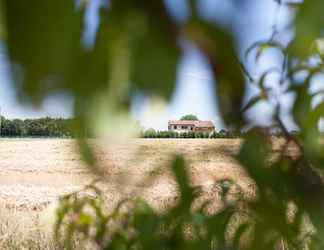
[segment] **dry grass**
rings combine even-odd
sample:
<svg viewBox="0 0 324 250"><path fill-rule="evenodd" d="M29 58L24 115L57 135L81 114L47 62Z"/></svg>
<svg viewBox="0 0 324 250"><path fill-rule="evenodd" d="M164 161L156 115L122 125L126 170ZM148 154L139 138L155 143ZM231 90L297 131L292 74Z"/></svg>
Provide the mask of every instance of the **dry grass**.
<svg viewBox="0 0 324 250"><path fill-rule="evenodd" d="M215 140L193 139L177 140L167 139L138 139L111 143L101 140L91 141L97 157L106 175L104 180L99 183L104 192L108 209L113 208L118 201L127 197L142 196L157 210L162 210L173 204L177 195L177 188L168 168L170 159L174 153L183 154L188 164L188 171L193 185L200 185L204 191L204 195L201 199L213 198L213 210L220 206L220 201L217 195L217 187L215 181L223 179L232 179L240 185L247 195L253 196L255 190L252 182L248 177L245 172L231 156L237 153L242 142L237 139L221 139ZM0 140L0 147L0 201L2 205L0 229L0 249L53 249L58 248L52 240L50 230L53 218L53 211L51 207L60 196L80 189L91 181L94 177L83 164L77 152L75 141L71 140L32 140ZM280 149L280 141L274 147Z"/></svg>
<svg viewBox="0 0 324 250"><path fill-rule="evenodd" d="M0 249L11 249L9 250L18 249L59 249L52 237L51 233L39 224L39 219L37 214L25 211L18 211L13 209L9 210L6 208L1 208L0 211L1 220L0 227Z"/></svg>

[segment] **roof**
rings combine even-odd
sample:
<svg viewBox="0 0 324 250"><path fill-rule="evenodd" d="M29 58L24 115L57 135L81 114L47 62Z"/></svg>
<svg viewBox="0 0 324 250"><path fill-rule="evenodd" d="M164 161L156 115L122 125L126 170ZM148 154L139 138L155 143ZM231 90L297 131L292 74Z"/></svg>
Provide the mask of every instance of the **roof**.
<svg viewBox="0 0 324 250"><path fill-rule="evenodd" d="M172 120L174 121L169 121L168 124L171 125L194 125L196 127L210 127L214 128L214 125L212 121L203 121L191 120L193 121L185 120Z"/></svg>
<svg viewBox="0 0 324 250"><path fill-rule="evenodd" d="M197 125L195 124L199 121L191 120L192 121L186 120L172 120L174 121L169 121L168 124L171 125Z"/></svg>
<svg viewBox="0 0 324 250"><path fill-rule="evenodd" d="M205 127L203 128L208 127L213 127L214 129L214 125L213 122L209 121L199 121L195 124L197 128L198 127Z"/></svg>

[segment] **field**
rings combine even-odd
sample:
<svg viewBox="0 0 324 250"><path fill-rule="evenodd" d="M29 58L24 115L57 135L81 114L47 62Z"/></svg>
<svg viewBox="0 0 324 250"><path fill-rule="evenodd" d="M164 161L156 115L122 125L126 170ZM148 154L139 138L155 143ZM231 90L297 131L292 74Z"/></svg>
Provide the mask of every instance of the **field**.
<svg viewBox="0 0 324 250"><path fill-rule="evenodd" d="M150 195L144 195L154 202L168 196L173 196L174 185L172 179L162 171L168 169L168 162L175 152L184 154L189 164L193 183L200 185L210 185L215 179L230 177L244 184L246 178L242 169L232 160L227 156L235 154L238 150L240 145L240 140L159 140L142 139L115 143L113 147L102 141L91 141L100 163L104 169L106 176L104 187L110 204L115 204L120 195L139 189L143 189L142 178L159 170L162 174L154 180L153 187L149 188ZM0 166L1 170L0 177L0 201L7 209L41 211L49 204L60 196L80 189L94 178L78 154L74 140L58 140L48 139L38 140L34 139L26 140L13 140L2 140L0 144ZM118 187L121 183L123 188Z"/></svg>
<svg viewBox="0 0 324 250"><path fill-rule="evenodd" d="M244 171L231 156L235 155L239 150L241 143L240 139L219 139L215 140L193 139L155 139L135 139L122 142L109 143L101 140L90 141L101 167L105 174L104 179L99 182L99 186L103 189L108 209L112 208L121 199L135 196L144 197L156 210L162 210L173 204L177 193L177 188L168 167L174 153L183 154L188 164L188 171L193 185L200 185L207 195L214 199L214 209L218 207L217 188L214 184L216 180L230 178L237 182L247 193L253 195L254 189L253 183ZM42 139L2 139L0 143L0 198L2 222L0 229L0 249L3 242L3 233L17 235L20 229L23 233L29 232L33 228L49 227L48 215L59 197L74 191L80 190L87 184L97 177L90 172L78 154L78 149L74 140Z"/></svg>

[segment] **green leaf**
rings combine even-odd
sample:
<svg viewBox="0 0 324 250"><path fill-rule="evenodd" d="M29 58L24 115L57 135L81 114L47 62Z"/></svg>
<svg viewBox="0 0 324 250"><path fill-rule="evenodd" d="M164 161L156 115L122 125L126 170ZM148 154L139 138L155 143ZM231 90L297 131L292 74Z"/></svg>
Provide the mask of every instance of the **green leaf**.
<svg viewBox="0 0 324 250"><path fill-rule="evenodd" d="M324 102L323 102L319 104L311 111L311 117L310 122L314 123L312 124L316 124L318 123L320 118L324 116Z"/></svg>
<svg viewBox="0 0 324 250"><path fill-rule="evenodd" d="M78 222L81 225L89 225L91 224L93 220L92 217L84 213L81 213L79 217Z"/></svg>
<svg viewBox="0 0 324 250"><path fill-rule="evenodd" d="M114 34L110 37L116 41L121 38L121 41L127 40L129 48L130 78L132 85L132 90L140 90L149 95L158 95L169 98L173 91L176 79L177 65L180 54L180 50L178 44L178 30L177 25L173 22L164 5L163 1L136 1L126 0L124 1L112 1L111 6L108 12L108 23L107 32L114 32Z"/></svg>
<svg viewBox="0 0 324 250"><path fill-rule="evenodd" d="M189 179L187 174L186 167L183 157L177 156L174 160L172 164L172 170L174 175L176 179L177 185L179 186L180 198L181 198L180 202L180 206L184 209L189 209L194 197L193 194L193 189L190 185Z"/></svg>
<svg viewBox="0 0 324 250"><path fill-rule="evenodd" d="M80 49L81 42L83 10L76 7L75 1L69 0L48 1L34 0L31 2L21 2L6 0L4 3L5 22L7 26L7 32L6 41L16 86L23 97L30 99L37 104L41 102L44 96L50 92L58 89L62 83L64 78L71 68L74 60Z"/></svg>
<svg viewBox="0 0 324 250"><path fill-rule="evenodd" d="M303 58L308 57L311 53L311 49L316 39L321 37L323 30L324 17L323 13L324 5L324 1L320 0L304 0L300 5L297 15L295 19L296 33L295 38L291 44L290 49L291 53L295 56L299 58Z"/></svg>
<svg viewBox="0 0 324 250"><path fill-rule="evenodd" d="M97 165L97 160L91 147L85 138L80 138L77 140L78 144L80 153L82 157L82 158L85 162L90 168L93 171L97 173L101 172L100 171Z"/></svg>
<svg viewBox="0 0 324 250"><path fill-rule="evenodd" d="M245 88L245 79L239 63L237 59L237 55L235 45L232 36L214 24L195 19L194 19L186 25L186 35L204 54L207 58L210 64L217 82L217 95L222 115L226 123L235 126L240 126L242 123L242 118L240 110L242 105L242 100Z"/></svg>
<svg viewBox="0 0 324 250"><path fill-rule="evenodd" d="M248 223L244 223L242 224L241 224L237 230L236 230L234 239L233 240L233 245L235 249L240 249L240 243L241 239L245 232L249 229L250 225Z"/></svg>
<svg viewBox="0 0 324 250"><path fill-rule="evenodd" d="M248 138L244 142L237 157L239 161L246 169L248 173L257 183L260 186L264 185L267 181L268 176L265 175L267 171L266 172L265 162L269 147L267 142L260 133L250 132Z"/></svg>
<svg viewBox="0 0 324 250"><path fill-rule="evenodd" d="M2 41L5 37L6 31L6 27L5 27L3 11L4 7L3 9L3 4L2 0L0 2L0 41Z"/></svg>
<svg viewBox="0 0 324 250"><path fill-rule="evenodd" d="M295 103L293 107L293 115L298 126L303 129L304 133L306 130L309 125L308 120L304 118L310 113L311 109L311 96L308 94L309 80L308 78L305 83L302 85L298 86L294 86L292 89L296 91L296 99Z"/></svg>
<svg viewBox="0 0 324 250"><path fill-rule="evenodd" d="M158 228L160 222L160 218L156 215L152 208L144 201L141 201L141 200L136 202L135 207L133 223L138 235L138 240L143 247L143 249L158 249L160 244L159 240L156 239L155 234L157 234Z"/></svg>

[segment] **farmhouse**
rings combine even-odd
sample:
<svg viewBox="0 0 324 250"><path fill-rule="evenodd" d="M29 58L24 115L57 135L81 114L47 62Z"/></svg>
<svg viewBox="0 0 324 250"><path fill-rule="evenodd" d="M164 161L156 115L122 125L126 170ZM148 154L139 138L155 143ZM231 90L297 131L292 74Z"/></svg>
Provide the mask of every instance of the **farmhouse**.
<svg viewBox="0 0 324 250"><path fill-rule="evenodd" d="M199 132L210 133L214 131L215 129L215 127L212 121L208 121L190 120L177 120L175 121L169 121L168 124L168 130L171 131L180 133L187 132Z"/></svg>

